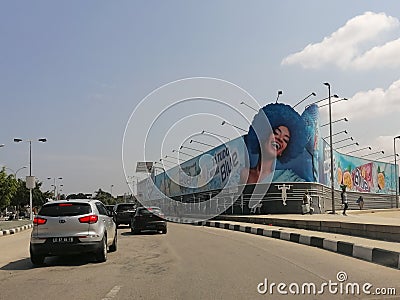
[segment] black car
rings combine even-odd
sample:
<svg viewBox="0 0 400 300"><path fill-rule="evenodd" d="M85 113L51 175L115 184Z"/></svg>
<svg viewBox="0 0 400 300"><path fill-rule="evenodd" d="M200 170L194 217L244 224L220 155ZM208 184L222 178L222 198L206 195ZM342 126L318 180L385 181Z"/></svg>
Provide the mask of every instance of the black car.
<svg viewBox="0 0 400 300"><path fill-rule="evenodd" d="M114 205L105 205L106 208L109 212L114 213Z"/></svg>
<svg viewBox="0 0 400 300"><path fill-rule="evenodd" d="M143 230L150 230L159 232L160 230L163 234L167 234L167 223L165 219L164 220L164 215L159 207L138 207L130 223L131 231L133 234L139 233Z"/></svg>
<svg viewBox="0 0 400 300"><path fill-rule="evenodd" d="M134 214L136 210L136 204L134 203L119 203L114 206L114 219L117 226L121 225L119 224L124 224L129 225L131 221L131 219Z"/></svg>

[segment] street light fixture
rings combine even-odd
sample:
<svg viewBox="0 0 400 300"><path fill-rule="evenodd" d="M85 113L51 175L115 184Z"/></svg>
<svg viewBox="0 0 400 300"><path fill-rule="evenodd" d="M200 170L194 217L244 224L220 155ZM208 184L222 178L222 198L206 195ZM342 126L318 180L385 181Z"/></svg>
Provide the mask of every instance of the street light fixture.
<svg viewBox="0 0 400 300"><path fill-rule="evenodd" d="M311 93L303 99L293 106L293 108L294 108L306 100L310 97L312 96L316 96L316 94L317 93L313 92Z"/></svg>
<svg viewBox="0 0 400 300"><path fill-rule="evenodd" d="M332 137L338 135L342 133L348 134L347 130L342 130L342 131L332 134ZM329 136L325 136L327 137L323 137L323 139L329 138Z"/></svg>
<svg viewBox="0 0 400 300"><path fill-rule="evenodd" d="M195 156L188 154L179 150L177 150L173 149L172 152L176 152L180 154L183 154L192 158L196 157Z"/></svg>
<svg viewBox="0 0 400 300"><path fill-rule="evenodd" d="M329 83L325 81L324 85L328 87L329 110L329 136L330 144L329 142L330 148L330 159L331 187L331 197L332 213L335 214L335 210L334 191L334 169L333 162L334 164L333 157L333 153L332 132L332 122L331 101L331 87Z"/></svg>
<svg viewBox="0 0 400 300"><path fill-rule="evenodd" d="M180 149L184 148L187 149L194 151L196 151L202 153L203 153L203 151L189 147L183 146L181 146Z"/></svg>
<svg viewBox="0 0 400 300"><path fill-rule="evenodd" d="M331 104L334 104L338 102L346 100L345 101L349 100L346 98L341 98L337 100L332 102ZM324 104L320 106L318 107L321 108L328 105L329 104Z"/></svg>
<svg viewBox="0 0 400 300"><path fill-rule="evenodd" d="M17 173L21 170L27 168L27 166L24 166L20 168L15 171L12 169L8 167L5 168L9 170L14 174L14 178L17 179Z"/></svg>
<svg viewBox="0 0 400 300"><path fill-rule="evenodd" d="M333 121L329 121L331 122L321 125L321 127L322 127L333 124L334 123L336 123L342 121L348 122L348 120L345 116L345 118L343 118Z"/></svg>
<svg viewBox="0 0 400 300"><path fill-rule="evenodd" d="M344 141L349 140L353 141L353 137L348 137L350 138L346 138L338 141L333 142L333 144L339 143Z"/></svg>
<svg viewBox="0 0 400 300"><path fill-rule="evenodd" d="M165 162L172 163L170 164L178 165L176 163L165 159L162 159L161 157L160 161L164 163ZM166 156L164 157L168 157L170 156Z"/></svg>
<svg viewBox="0 0 400 300"><path fill-rule="evenodd" d="M203 134L205 134L206 132L206 134L220 137L224 138L230 141L231 139L228 137L218 134L211 132L209 132L204 130L200 133Z"/></svg>
<svg viewBox="0 0 400 300"><path fill-rule="evenodd" d="M221 125L225 125L226 124L231 126L242 131L246 132L248 131L244 129L228 122L226 121L222 121Z"/></svg>
<svg viewBox="0 0 400 300"><path fill-rule="evenodd" d="M368 149L371 150L373 149L369 146L366 147L358 149L345 153L345 155L346 155L356 152Z"/></svg>
<svg viewBox="0 0 400 300"><path fill-rule="evenodd" d="M51 178L52 177L47 177L48 181L49 180L53 179L53 185L52 183L53 188L53 192L54 200L59 200L58 197L58 191L57 187L56 180L60 180L64 179L61 177L57 177Z"/></svg>
<svg viewBox="0 0 400 300"><path fill-rule="evenodd" d="M248 107L256 112L258 112L258 110L253 107L242 101L240 104L244 105Z"/></svg>
<svg viewBox="0 0 400 300"><path fill-rule="evenodd" d="M360 146L359 145L359 143L357 142L349 144L339 147L337 147L336 150L340 149L354 145Z"/></svg>
<svg viewBox="0 0 400 300"><path fill-rule="evenodd" d="M317 101L313 102L312 103L307 105L306 108L314 104L317 104L318 103L329 99L329 97L328 97L321 99ZM331 97L335 98L339 98L340 97L336 94L332 95Z"/></svg>
<svg viewBox="0 0 400 300"><path fill-rule="evenodd" d="M364 155L359 157L363 158L367 156L368 156L380 153L384 154L384 151L379 151L371 153Z"/></svg>
<svg viewBox="0 0 400 300"><path fill-rule="evenodd" d="M32 138L31 140L27 140L28 143L29 141L29 176L26 181L27 187L29 189L30 193L30 218L31 222L33 220L33 216L32 197L32 190L35 186L35 179L36 178L32 177ZM40 138L36 141L42 142L46 142L48 140L45 138ZM14 142L23 142L23 140L19 138L14 138Z"/></svg>
<svg viewBox="0 0 400 300"><path fill-rule="evenodd" d="M397 170L398 168L397 164L396 151L396 139L400 139L400 135L395 137L394 138L394 158L395 172L396 190L396 208L399 208L399 201L398 192L399 178Z"/></svg>
<svg viewBox="0 0 400 300"><path fill-rule="evenodd" d="M390 158L388 157L392 158L393 155L392 154L382 157L380 157L373 160L381 160L386 158ZM399 157L399 154L396 154L397 157Z"/></svg>
<svg viewBox="0 0 400 300"><path fill-rule="evenodd" d="M192 139L189 143L193 143L192 142L200 144L206 146L208 146L212 148L216 147L212 145L207 143L197 141Z"/></svg>
<svg viewBox="0 0 400 300"><path fill-rule="evenodd" d="M281 90L277 92L277 96L275 104L276 103L277 103L280 96L281 95L283 94L283 90L282 92Z"/></svg>

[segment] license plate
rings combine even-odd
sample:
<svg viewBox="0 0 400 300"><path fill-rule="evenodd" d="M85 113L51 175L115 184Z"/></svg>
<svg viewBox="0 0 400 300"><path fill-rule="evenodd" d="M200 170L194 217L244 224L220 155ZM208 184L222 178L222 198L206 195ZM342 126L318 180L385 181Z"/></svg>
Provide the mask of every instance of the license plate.
<svg viewBox="0 0 400 300"><path fill-rule="evenodd" d="M73 237L57 237L52 239L53 243L69 243L73 242Z"/></svg>

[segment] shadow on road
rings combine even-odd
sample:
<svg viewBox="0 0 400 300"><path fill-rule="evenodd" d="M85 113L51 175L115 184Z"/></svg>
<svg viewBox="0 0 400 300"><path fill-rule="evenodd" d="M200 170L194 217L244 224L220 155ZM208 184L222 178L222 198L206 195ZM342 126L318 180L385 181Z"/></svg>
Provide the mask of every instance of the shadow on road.
<svg viewBox="0 0 400 300"><path fill-rule="evenodd" d="M46 257L43 266L35 266L31 263L30 258L23 259L13 262L11 262L1 268L0 269L1 270L15 271L16 270L27 270L37 268L42 268L58 266L80 266L89 264L96 263L96 262L92 255L87 254L79 254L81 255L62 256Z"/></svg>
<svg viewBox="0 0 400 300"><path fill-rule="evenodd" d="M9 270L7 271L14 270L26 270L34 268L29 258L24 258L26 259L23 259L8 263L8 264L0 268L0 270Z"/></svg>

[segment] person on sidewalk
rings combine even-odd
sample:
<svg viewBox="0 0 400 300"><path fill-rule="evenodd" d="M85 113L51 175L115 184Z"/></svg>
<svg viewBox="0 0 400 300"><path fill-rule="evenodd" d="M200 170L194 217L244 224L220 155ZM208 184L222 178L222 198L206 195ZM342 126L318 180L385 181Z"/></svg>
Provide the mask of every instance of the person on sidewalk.
<svg viewBox="0 0 400 300"><path fill-rule="evenodd" d="M364 205L364 201L362 196L360 195L361 196L357 199L356 203L358 204L360 210L362 210Z"/></svg>
<svg viewBox="0 0 400 300"><path fill-rule="evenodd" d="M343 215L347 216L346 211L348 208L348 202L346 190L346 186L344 184L342 187L341 197L343 208Z"/></svg>
<svg viewBox="0 0 400 300"><path fill-rule="evenodd" d="M302 214L313 214L314 210L314 208L312 206L312 199L310 195L309 194L308 190L307 190L304 195L303 197Z"/></svg>

